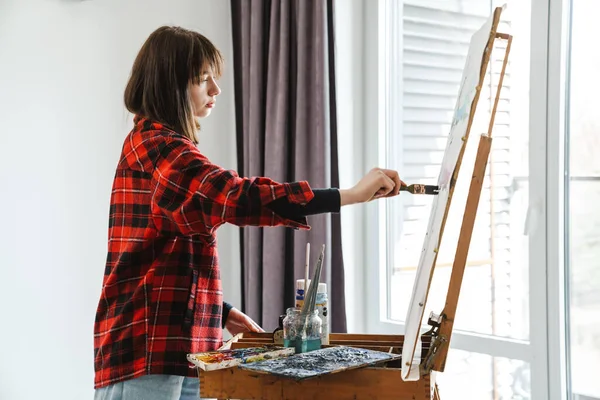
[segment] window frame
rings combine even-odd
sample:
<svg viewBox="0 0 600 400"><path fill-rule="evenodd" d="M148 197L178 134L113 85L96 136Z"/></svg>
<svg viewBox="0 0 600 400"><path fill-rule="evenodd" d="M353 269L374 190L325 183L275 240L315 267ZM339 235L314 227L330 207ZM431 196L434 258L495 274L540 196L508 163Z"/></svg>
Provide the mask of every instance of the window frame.
<svg viewBox="0 0 600 400"><path fill-rule="evenodd" d="M537 94L530 98L529 183L529 268L530 340L518 340L457 330L453 331L451 348L495 356L521 360L530 363L532 399L562 400L568 398L565 303L565 197L564 150L566 122L565 99L569 12L569 0L531 0L531 39L530 92ZM364 5L365 43L378 43L364 48L365 94L365 124L374 135L363 134L364 160L367 165L382 165L386 151L386 122L385 101L386 53L389 28L385 14L386 2L400 0L377 0ZM404 334L404 324L388 319L388 280L386 229L386 201L367 204L364 220L365 244L364 252L366 329L368 333Z"/></svg>

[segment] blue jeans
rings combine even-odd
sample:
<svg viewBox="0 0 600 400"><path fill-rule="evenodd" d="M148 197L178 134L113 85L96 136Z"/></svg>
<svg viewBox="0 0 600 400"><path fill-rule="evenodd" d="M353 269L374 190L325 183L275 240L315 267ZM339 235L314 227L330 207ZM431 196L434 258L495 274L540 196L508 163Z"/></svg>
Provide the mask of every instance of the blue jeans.
<svg viewBox="0 0 600 400"><path fill-rule="evenodd" d="M172 375L147 375L141 377L128 380L95 390L95 400L196 400L200 399L199 388L199 379Z"/></svg>

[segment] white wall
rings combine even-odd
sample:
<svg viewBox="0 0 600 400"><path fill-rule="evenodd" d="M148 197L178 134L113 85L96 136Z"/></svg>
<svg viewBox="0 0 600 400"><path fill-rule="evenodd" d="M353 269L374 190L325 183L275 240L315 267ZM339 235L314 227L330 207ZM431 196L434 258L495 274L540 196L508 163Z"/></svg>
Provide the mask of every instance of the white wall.
<svg viewBox="0 0 600 400"><path fill-rule="evenodd" d="M155 0L88 0L0 0L0 211L0 399L91 399L93 395L93 324L105 261L110 188L122 141L131 126L131 119L124 109L121 95L133 60L146 36L161 24L176 24L203 32L223 51L228 63L221 83L223 91L213 115L203 123L200 149L216 162L228 168L235 168L235 146L231 36L229 1L191 0L170 2ZM240 303L238 232L235 227L224 227L220 232L221 261L226 297L236 305Z"/></svg>

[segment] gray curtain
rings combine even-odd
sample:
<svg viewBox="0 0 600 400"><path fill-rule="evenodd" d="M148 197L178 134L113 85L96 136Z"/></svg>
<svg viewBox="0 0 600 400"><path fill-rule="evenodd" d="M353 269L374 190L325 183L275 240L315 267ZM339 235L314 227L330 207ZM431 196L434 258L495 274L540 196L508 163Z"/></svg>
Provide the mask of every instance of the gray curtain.
<svg viewBox="0 0 600 400"><path fill-rule="evenodd" d="M313 188L339 187L337 146L333 30L333 0L231 0L232 13L238 169L242 176L266 176L281 182L307 180ZM306 242L311 242L311 267L316 260L322 244L326 245L326 258L322 281L328 281L332 332L346 332L343 260L342 256L340 219L338 214L309 216L310 232L298 231L287 228L265 228L249 227L241 228L242 294L243 310L269 331L277 326L279 316L294 304L295 280L303 277Z"/></svg>

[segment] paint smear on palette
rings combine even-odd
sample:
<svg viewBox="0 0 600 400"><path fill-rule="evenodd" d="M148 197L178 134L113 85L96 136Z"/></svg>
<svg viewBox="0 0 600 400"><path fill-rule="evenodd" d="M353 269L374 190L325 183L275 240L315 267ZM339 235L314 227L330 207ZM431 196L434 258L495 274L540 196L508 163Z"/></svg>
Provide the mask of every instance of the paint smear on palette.
<svg viewBox="0 0 600 400"><path fill-rule="evenodd" d="M240 349L224 350L211 352L188 354L187 357L188 361L197 367L203 370L208 371L216 370L234 367L243 364L267 360L277 359L283 357L287 357L295 353L294 348L286 348L275 346L266 346L262 347L257 347Z"/></svg>
<svg viewBox="0 0 600 400"><path fill-rule="evenodd" d="M391 360L399 359L401 355L343 346L326 348L275 360L264 361L247 365L240 365L241 369L298 380L302 380L368 366Z"/></svg>

